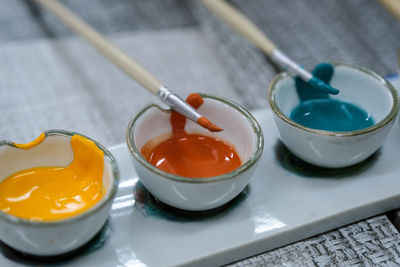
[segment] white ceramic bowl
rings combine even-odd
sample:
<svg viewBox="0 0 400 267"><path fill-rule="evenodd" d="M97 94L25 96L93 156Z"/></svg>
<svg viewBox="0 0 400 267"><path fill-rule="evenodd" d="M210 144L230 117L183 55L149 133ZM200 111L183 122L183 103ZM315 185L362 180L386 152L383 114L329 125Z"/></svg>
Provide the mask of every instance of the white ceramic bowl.
<svg viewBox="0 0 400 267"><path fill-rule="evenodd" d="M170 111L162 109L156 105L149 105L136 114L129 124L127 131L127 143L133 159L133 163L140 180L150 193L163 202L176 208L193 211L208 210L221 206L236 197L246 186L255 169L263 149L263 136L261 128L252 115L243 108L229 100L220 97L208 95L202 95L205 103L198 109L199 113L206 117L216 124L224 129L221 133L211 133L191 121L187 121L185 129L188 133L198 133L219 138L234 146L242 162L242 166L235 170L223 175L207 178L190 178L174 175L161 170L150 164L140 153L142 146L152 138L159 137L160 141L169 137L171 132L170 119Z"/></svg>
<svg viewBox="0 0 400 267"><path fill-rule="evenodd" d="M292 153L307 162L321 167L334 168L346 167L360 162L374 153L383 143L393 124L398 113L399 105L397 93L393 86L375 73L365 68L343 63L333 63L335 71L331 81L332 86L339 89L340 93L336 96L330 95L331 98L353 103L370 113L375 122L373 126L360 130L345 132L336 132L319 130L308 128L295 122L289 118L291 112L300 102L295 86L294 79L285 72L274 78L269 87L268 100L273 112L275 125L280 139Z"/></svg>
<svg viewBox="0 0 400 267"><path fill-rule="evenodd" d="M101 200L91 208L84 212L70 218L54 221L44 222L32 221L14 216L0 211L0 239L9 246L22 252L34 255L43 256L51 256L69 252L80 247L87 242L101 229L108 217L113 198L118 188L119 176L118 166L114 158L104 147L88 137L104 152L104 163L103 182L106 192ZM66 166L73 161L73 153L70 140L75 133L62 130L50 130L45 132L45 138L43 142L36 146L29 149L25 149L17 148L12 142L6 141L0 141L0 181L18 171L34 167L53 166Z"/></svg>

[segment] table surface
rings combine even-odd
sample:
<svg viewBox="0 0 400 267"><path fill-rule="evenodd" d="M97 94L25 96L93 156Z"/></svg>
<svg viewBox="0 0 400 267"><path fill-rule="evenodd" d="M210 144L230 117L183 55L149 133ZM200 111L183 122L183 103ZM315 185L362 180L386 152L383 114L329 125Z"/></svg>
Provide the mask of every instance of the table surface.
<svg viewBox="0 0 400 267"><path fill-rule="evenodd" d="M22 143L30 141L45 130L57 128L73 130L92 137L108 147L124 142L125 128L132 115L148 102L157 102L155 98L127 77L83 41L72 34L50 15L37 8L31 1L14 1L0 0L0 60L0 113L0 138ZM92 0L88 1L64 0L65 4L106 35L158 77L162 82L183 96L193 91L212 93L227 96L251 110L266 108L266 87L277 71L258 50L208 13L197 1L157 0L123 1ZM280 48L309 69L321 61L342 61L365 66L383 75L397 72L396 55L400 41L400 23L375 1L330 1L320 5L318 0L297 1L261 0L242 1L234 0L234 4L244 12L274 40ZM231 266L264 265L349 265L398 264L400 252L400 235L389 218L394 222L398 220L394 211L394 216L383 214L274 250L236 262Z"/></svg>

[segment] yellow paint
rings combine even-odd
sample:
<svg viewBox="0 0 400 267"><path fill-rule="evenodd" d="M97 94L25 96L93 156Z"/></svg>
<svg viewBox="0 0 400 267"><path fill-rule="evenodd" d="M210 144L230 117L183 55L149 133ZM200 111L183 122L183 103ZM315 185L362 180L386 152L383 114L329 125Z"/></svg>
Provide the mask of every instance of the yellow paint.
<svg viewBox="0 0 400 267"><path fill-rule="evenodd" d="M34 221L53 221L71 217L88 209L94 205L102 198L104 191L102 184L102 179L104 164L104 153L91 141L79 135L74 135L71 139L71 143L74 154L74 158L71 164L65 167L41 167L29 169L17 172L3 180L0 184L0 209L5 212L16 216Z"/></svg>
<svg viewBox="0 0 400 267"><path fill-rule="evenodd" d="M23 144L12 143L17 147L23 149L29 149L38 145L43 142L45 138L45 134L43 133L36 138L36 139L29 143Z"/></svg>

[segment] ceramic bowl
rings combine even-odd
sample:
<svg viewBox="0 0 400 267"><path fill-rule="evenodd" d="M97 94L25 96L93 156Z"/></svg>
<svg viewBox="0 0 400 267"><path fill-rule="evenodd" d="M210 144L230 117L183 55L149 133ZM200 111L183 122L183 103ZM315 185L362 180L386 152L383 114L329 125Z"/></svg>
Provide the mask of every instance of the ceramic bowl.
<svg viewBox="0 0 400 267"><path fill-rule="evenodd" d="M185 129L188 133L196 133L219 138L234 146L242 162L239 168L223 175L207 178L190 178L174 175L161 170L152 165L141 155L140 151L144 144L151 139L156 138L160 142L171 136L170 111L153 104L146 107L136 114L129 124L127 130L127 144L132 156L134 166L141 182L149 191L155 197L166 204L179 209L194 211L208 210L221 206L234 198L244 189L255 170L263 149L263 135L259 124L248 111L231 101L220 97L202 94L205 103L198 109L199 113L206 117L216 124L224 129L222 132L212 133L204 129L191 121L187 121Z"/></svg>
<svg viewBox="0 0 400 267"><path fill-rule="evenodd" d="M108 217L113 198L117 190L119 179L119 173L117 163L111 154L101 145L94 141L99 148L104 152L104 161L103 184L105 189L105 193L102 199L91 208L75 216L65 219L46 222L32 221L14 216L0 210L0 239L6 244L15 249L25 253L41 256L52 256L68 252L78 248L87 242L101 229ZM21 170L37 167L52 166L65 166L72 162L73 157L73 153L70 140L75 133L62 130L50 130L45 132L45 138L43 142L38 145L28 149L17 148L12 142L6 141L0 141L0 181L14 173Z"/></svg>
<svg viewBox="0 0 400 267"><path fill-rule="evenodd" d="M336 96L330 95L331 98L353 103L369 113L374 120L375 124L367 128L355 131L341 132L324 131L308 128L295 122L289 118L291 112L300 102L295 86L294 79L285 72L274 78L269 87L268 100L273 112L274 122L280 139L291 152L306 162L322 167L333 168L341 168L356 164L367 158L380 148L392 126L398 113L399 105L397 93L393 86L375 73L365 68L353 65L341 63L334 63L334 74L331 81L332 86L339 89L340 93Z"/></svg>

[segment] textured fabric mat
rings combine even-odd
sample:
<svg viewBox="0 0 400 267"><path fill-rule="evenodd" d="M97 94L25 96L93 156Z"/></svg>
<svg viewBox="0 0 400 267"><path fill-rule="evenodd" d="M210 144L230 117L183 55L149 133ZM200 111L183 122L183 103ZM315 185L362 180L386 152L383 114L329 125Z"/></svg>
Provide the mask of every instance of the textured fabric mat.
<svg viewBox="0 0 400 267"><path fill-rule="evenodd" d="M231 267L256 266L400 266L400 236L398 232L390 222L386 216L378 216L373 218L347 226L325 234L299 242L229 265Z"/></svg>
<svg viewBox="0 0 400 267"><path fill-rule="evenodd" d="M96 29L103 33L111 33L129 31L136 31L155 30L186 27L196 25L197 23L184 1L176 0L112 0L61 0L62 3L75 12ZM49 37L56 38L71 34L71 32L67 29L51 14L37 6L32 0L0 0L0 42L11 41L22 41L37 38Z"/></svg>

